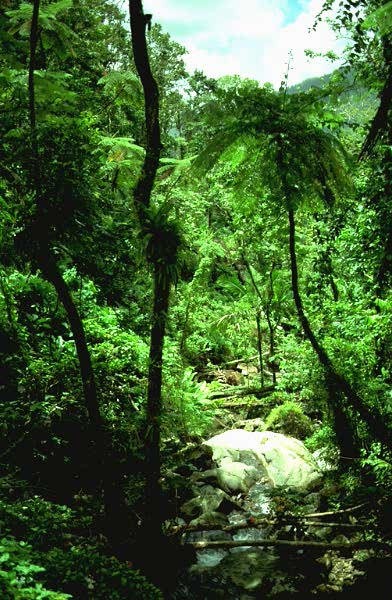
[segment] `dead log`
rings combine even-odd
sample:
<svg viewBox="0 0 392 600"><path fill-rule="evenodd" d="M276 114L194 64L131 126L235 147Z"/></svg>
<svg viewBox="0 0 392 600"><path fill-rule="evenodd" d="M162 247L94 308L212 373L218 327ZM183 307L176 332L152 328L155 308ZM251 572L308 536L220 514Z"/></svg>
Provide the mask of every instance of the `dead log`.
<svg viewBox="0 0 392 600"><path fill-rule="evenodd" d="M196 525L184 525L173 527L166 532L169 536L200 531L206 531L217 530L227 532L231 532L243 529L259 528L264 525L277 525L281 526L290 525L295 526L299 524L305 527L317 526L320 527L327 527L343 529L363 529L367 526L363 524L342 523L319 521L313 521L305 516L293 516L281 519L271 519L267 518L253 519L236 524L223 526L219 524L207 524L202 526Z"/></svg>
<svg viewBox="0 0 392 600"><path fill-rule="evenodd" d="M364 503L360 504L353 507L350 507L346 509L342 509L334 511L330 511L314 513L310 513L306 514L307 519L308 518L315 518L327 516L332 516L354 512L368 505L369 505L369 501Z"/></svg>
<svg viewBox="0 0 392 600"><path fill-rule="evenodd" d="M187 542L182 545L186 546L190 546L198 550L210 548L218 548L229 549L239 547L284 547L293 548L298 550L302 549L339 550L354 550L370 548L389 551L392 549L392 547L389 543L374 541L363 541L344 543L333 542L327 543L315 541L293 540L267 539L262 540L229 540L209 541Z"/></svg>
<svg viewBox="0 0 392 600"><path fill-rule="evenodd" d="M275 386L269 386L264 388L256 387L238 387L234 390L232 386L230 389L225 389L213 392L208 396L211 400L215 399L228 398L232 397L235 398L240 398L248 396L253 395L258 398L262 398L269 395L275 391ZM243 403L230 403L230 406L238 406L250 404L247 402Z"/></svg>
<svg viewBox="0 0 392 600"><path fill-rule="evenodd" d="M251 363L255 360L258 359L258 354L252 356L247 359L237 359L228 361L222 364L227 365L234 365L238 363L250 364Z"/></svg>

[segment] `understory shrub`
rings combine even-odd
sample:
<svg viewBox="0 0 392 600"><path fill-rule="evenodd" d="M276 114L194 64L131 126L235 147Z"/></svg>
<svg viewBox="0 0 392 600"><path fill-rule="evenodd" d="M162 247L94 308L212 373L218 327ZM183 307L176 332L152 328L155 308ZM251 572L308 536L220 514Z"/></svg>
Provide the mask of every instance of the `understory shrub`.
<svg viewBox="0 0 392 600"><path fill-rule="evenodd" d="M313 425L309 417L305 415L300 405L292 401L285 401L282 405L274 407L266 418L265 429L281 433L300 439L304 439L312 433L313 429Z"/></svg>
<svg viewBox="0 0 392 600"><path fill-rule="evenodd" d="M8 535L10 534L24 540L35 547L46 548L55 543L60 543L75 523L75 513L69 507L53 503L45 500L39 497L35 497L30 499L16 501L11 503L0 498L0 525L4 534Z"/></svg>
<svg viewBox="0 0 392 600"><path fill-rule="evenodd" d="M0 594L2 600L66 600L72 596L61 592L52 591L46 588L41 582L37 581L37 576L42 578L45 569L41 566L37 565L30 545L23 541L18 541L10 537L6 537L0 540Z"/></svg>
<svg viewBox="0 0 392 600"><path fill-rule="evenodd" d="M0 528L4 536L0 543L0 600L65 600L70 597L76 600L132 600L161 599L161 593L137 571L133 569L130 563L121 562L114 557L106 555L103 543L93 538L90 544L86 541L92 530L92 520L89 514L88 497L79 499L81 506L74 510L67 506L55 504L37 496L33 498L10 502L0 498ZM50 591L60 588L61 592Z"/></svg>
<svg viewBox="0 0 392 600"><path fill-rule="evenodd" d="M305 444L311 452L322 449L328 449L335 450L337 442L336 441L336 436L331 426L326 424L318 428L306 439Z"/></svg>
<svg viewBox="0 0 392 600"><path fill-rule="evenodd" d="M174 433L181 438L185 437L202 436L208 429L214 417L214 407L209 399L205 386L197 381L195 371L190 367L186 367L175 344L167 340L164 352L164 375L163 396L164 412L162 422L164 437L172 437Z"/></svg>
<svg viewBox="0 0 392 600"><path fill-rule="evenodd" d="M149 582L137 571L133 570L132 565L118 561L114 556L101 555L93 545L83 547L72 547L67 551L56 548L41 556L41 561L46 570L45 577L48 585L53 585L61 581L61 587L76 600L130 600L162 600L161 592Z"/></svg>

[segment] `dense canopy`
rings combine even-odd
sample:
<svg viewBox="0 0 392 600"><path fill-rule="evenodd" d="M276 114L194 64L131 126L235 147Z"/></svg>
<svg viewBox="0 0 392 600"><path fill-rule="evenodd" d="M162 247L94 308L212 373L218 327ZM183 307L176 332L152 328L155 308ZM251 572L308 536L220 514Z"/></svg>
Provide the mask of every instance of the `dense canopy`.
<svg viewBox="0 0 392 600"><path fill-rule="evenodd" d="M234 75L213 79L201 71L187 72L185 51L136 0L122 5L114 0L3 0L0 11L0 424L3 433L0 444L0 596L6 600L80 600L246 598L283 598L352 593L386 581L391 559L392 453L392 1L379 0L326 0L313 28L329 20L335 32L349 40L338 70L290 88L286 72L279 87Z"/></svg>

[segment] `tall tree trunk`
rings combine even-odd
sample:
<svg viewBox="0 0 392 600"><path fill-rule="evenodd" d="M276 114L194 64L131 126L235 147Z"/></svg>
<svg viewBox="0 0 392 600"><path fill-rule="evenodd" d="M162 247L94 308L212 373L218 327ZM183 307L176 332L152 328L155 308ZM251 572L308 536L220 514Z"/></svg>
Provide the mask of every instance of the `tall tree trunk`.
<svg viewBox="0 0 392 600"><path fill-rule="evenodd" d="M301 325L306 337L311 344L325 370L328 379L337 392L341 392L346 398L349 405L357 412L367 425L375 438L382 442L387 448L392 448L392 439L390 429L384 424L383 417L380 415L375 407L371 409L366 406L346 378L337 373L328 355L315 336L304 310L302 301L299 290L298 277L298 272L295 241L295 218L293 209L289 209L288 213L289 219L289 245L291 269L291 278L293 295L298 315Z"/></svg>
<svg viewBox="0 0 392 600"><path fill-rule="evenodd" d="M150 66L145 33L146 25L146 20L141 0L129 0L130 25L131 29L133 54L136 68L142 84L144 94L146 134L146 153L142 171L134 190L134 203L142 229L146 223L147 213L150 203L150 199L160 158L161 146L159 116L159 91Z"/></svg>
<svg viewBox="0 0 392 600"><path fill-rule="evenodd" d="M162 403L161 397L162 379L162 366L164 339L169 305L170 283L164 272L161 272L160 265L156 265L154 275L154 287L153 308L149 362L149 369L147 403L147 428L145 442L146 476L146 491L145 495L146 523L149 536L160 536L163 519L161 493L159 481L161 474L161 465L160 442Z"/></svg>
<svg viewBox="0 0 392 600"><path fill-rule="evenodd" d="M102 453L103 433L103 423L97 398L97 392L95 379L90 354L88 347L84 328L82 320L71 293L64 279L53 255L49 247L46 247L41 244L41 251L39 255L39 264L44 276L54 287L58 295L60 301L65 310L75 343L79 364L85 403L88 415L92 433L92 439L96 446L97 455Z"/></svg>
<svg viewBox="0 0 392 600"><path fill-rule="evenodd" d="M268 295L268 300L266 306L266 316L269 332L269 365L272 372L272 384L275 385L276 383L276 372L277 368L275 356L275 329L272 322L271 315L271 306L274 294L273 279L274 262L273 264L270 273L269 272L270 287Z"/></svg>
<svg viewBox="0 0 392 600"><path fill-rule="evenodd" d="M381 259L376 275L376 291L377 297L382 298L390 288L392 281L392 219L391 212L392 184L392 117L386 121L383 139L385 146L381 159L383 171L383 187L377 200L375 207L379 222L379 228L380 234L383 244ZM385 55L392 61L392 43L388 45L388 53L385 49ZM392 78L392 64L390 68Z"/></svg>
<svg viewBox="0 0 392 600"><path fill-rule="evenodd" d="M343 469L350 466L350 458L358 458L360 455L360 445L352 421L347 414L347 410L344 404L344 397L339 393L330 377L327 374L325 379L328 395L328 403L333 419L335 435L340 449L340 464Z"/></svg>
<svg viewBox="0 0 392 600"><path fill-rule="evenodd" d="M95 379L82 321L71 294L58 266L51 247L49 237L50 223L48 223L45 199L42 192L41 171L37 131L34 74L36 62L36 53L39 36L39 18L40 0L34 0L30 34L30 52L28 78L29 112L31 145L31 176L36 205L36 221L34 226L37 262L44 276L54 287L67 315L77 351L84 394L85 405L88 413L92 441L95 446L95 463L93 471L96 486L99 486L102 482L104 447L104 430L97 397Z"/></svg>
<svg viewBox="0 0 392 600"><path fill-rule="evenodd" d="M321 229L318 225L316 228L316 240L320 248L324 247L318 259L320 276L327 281L331 289L332 295L335 302L339 301L339 290L335 281L332 262L331 251L332 250L330 241L325 234L322 233ZM320 216L315 212L314 217L317 222L320 222ZM322 281L318 291L321 292L323 285Z"/></svg>
<svg viewBox="0 0 392 600"><path fill-rule="evenodd" d="M160 442L162 402L162 359L170 291L170 280L164 261L159 255L152 259L153 265L153 304L148 377L145 447L146 485L143 537L148 539L149 547L159 547L162 533L162 507L160 485L161 465ZM148 211L150 204L150 199L159 162L161 148L159 116L159 91L150 66L145 33L146 21L141 0L129 0L129 8L133 51L135 64L144 90L146 133L146 153L142 170L134 191L134 202L141 229L146 233L148 226Z"/></svg>
<svg viewBox="0 0 392 600"><path fill-rule="evenodd" d="M261 387L264 387L264 375L263 368L262 345L261 331L260 314L260 310L257 310L256 313L257 336L258 337L257 341L258 353L259 360L260 374L260 383Z"/></svg>
<svg viewBox="0 0 392 600"><path fill-rule="evenodd" d="M260 369L260 377L261 387L265 386L264 385L264 370L262 352L261 324L260 321L260 310L257 310L256 314L257 334L258 338L257 341L258 353ZM256 282L250 265L244 254L242 256L242 260L250 276L253 288L254 288L255 292L259 299L261 304L263 304L263 298L259 288Z"/></svg>

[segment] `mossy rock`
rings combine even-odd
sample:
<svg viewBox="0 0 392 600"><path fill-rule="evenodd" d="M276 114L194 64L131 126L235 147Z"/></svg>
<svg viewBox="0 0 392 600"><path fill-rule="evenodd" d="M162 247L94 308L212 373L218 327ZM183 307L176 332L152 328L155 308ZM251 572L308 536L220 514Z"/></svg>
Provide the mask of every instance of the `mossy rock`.
<svg viewBox="0 0 392 600"><path fill-rule="evenodd" d="M297 438L298 439L305 439L313 433L314 429L313 423L309 417L305 415L300 405L293 401L287 401L282 404L273 408L267 417L265 424L265 429L273 431Z"/></svg>

